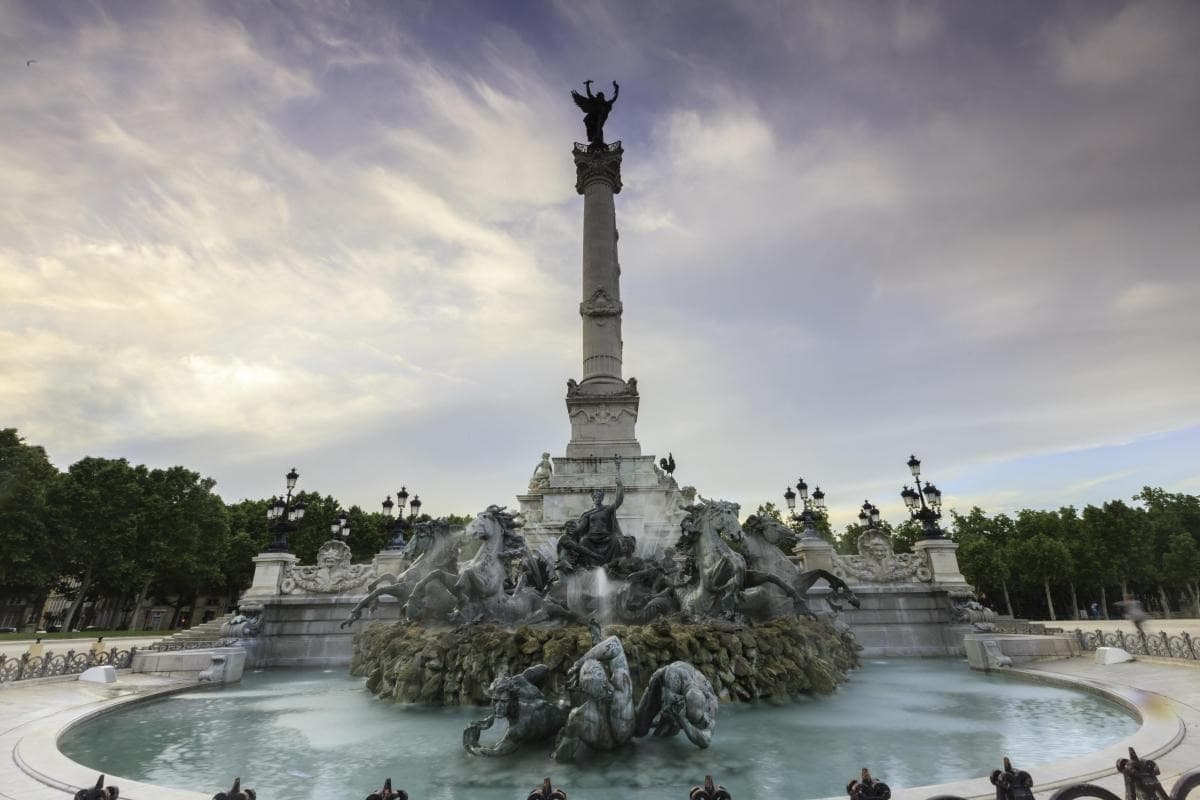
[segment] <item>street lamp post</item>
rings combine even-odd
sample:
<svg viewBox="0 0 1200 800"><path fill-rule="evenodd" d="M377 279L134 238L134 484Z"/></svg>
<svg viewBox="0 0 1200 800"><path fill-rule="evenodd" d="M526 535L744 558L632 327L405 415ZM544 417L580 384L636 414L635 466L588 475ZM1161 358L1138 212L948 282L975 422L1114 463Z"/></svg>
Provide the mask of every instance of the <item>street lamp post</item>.
<svg viewBox="0 0 1200 800"><path fill-rule="evenodd" d="M858 515L859 522L862 527L869 530L877 528L881 520L881 515L879 509L869 502L869 500L865 500Z"/></svg>
<svg viewBox="0 0 1200 800"><path fill-rule="evenodd" d="M347 513L343 512L330 524L331 539L339 540L344 542L350 537L351 527Z"/></svg>
<svg viewBox="0 0 1200 800"><path fill-rule="evenodd" d="M383 512L386 516L391 517L393 508L397 509L397 517L391 529L391 538L385 550L400 550L405 548L407 542L405 532L412 524L418 514L422 503L418 495L414 495L410 504L408 500L409 496L405 486L396 495L397 502L393 503L389 495L382 504ZM404 511L406 504L410 506L411 514L407 522L404 517Z"/></svg>
<svg viewBox="0 0 1200 800"><path fill-rule="evenodd" d="M825 508L825 495L818 485L810 495L807 483L800 477L796 486L803 505L802 513L797 517L795 510L797 493L792 491L790 485L785 491L784 498L793 519L801 519L804 524L803 539L821 538L815 528L815 520L818 515L823 515Z"/></svg>
<svg viewBox="0 0 1200 800"><path fill-rule="evenodd" d="M924 539L929 540L945 539L945 535L936 522L941 518L942 492L928 480L923 484L920 478L920 460L912 454L907 464L915 480L916 491L905 485L902 490L901 495L913 519L919 520L922 525Z"/></svg>
<svg viewBox="0 0 1200 800"><path fill-rule="evenodd" d="M294 531L305 513L305 505L302 499L293 502L293 491L300 475L294 467L286 475L286 493L284 498L273 497L267 511L267 518L274 538L267 548L267 552L289 553L289 548L286 534Z"/></svg>

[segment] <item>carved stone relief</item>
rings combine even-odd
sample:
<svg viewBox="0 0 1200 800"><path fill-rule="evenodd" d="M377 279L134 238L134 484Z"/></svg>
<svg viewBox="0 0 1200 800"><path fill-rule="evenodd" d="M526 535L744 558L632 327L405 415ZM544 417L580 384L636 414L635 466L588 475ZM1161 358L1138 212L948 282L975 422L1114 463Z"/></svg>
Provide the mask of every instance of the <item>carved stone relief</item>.
<svg viewBox="0 0 1200 800"><path fill-rule="evenodd" d="M834 556L834 573L847 580L869 583L927 582L932 580L932 572L927 554L895 554L890 537L885 531L870 529L861 534L858 540L859 556Z"/></svg>
<svg viewBox="0 0 1200 800"><path fill-rule="evenodd" d="M302 566L292 565L286 568L281 583L281 593L286 594L298 593L335 594L351 592L362 588L375 577L374 566L367 564L351 564L351 550L343 541L331 540L324 543L318 551L316 566Z"/></svg>
<svg viewBox="0 0 1200 800"><path fill-rule="evenodd" d="M581 416L591 423L607 424L616 422L625 414L636 419L636 413L631 409L625 406L594 405L586 407L577 407L569 413L572 418Z"/></svg>
<svg viewBox="0 0 1200 800"><path fill-rule="evenodd" d="M607 317L618 316L622 313L623 307L621 302L614 299L602 288L598 288L584 301L580 305L580 315L595 317Z"/></svg>

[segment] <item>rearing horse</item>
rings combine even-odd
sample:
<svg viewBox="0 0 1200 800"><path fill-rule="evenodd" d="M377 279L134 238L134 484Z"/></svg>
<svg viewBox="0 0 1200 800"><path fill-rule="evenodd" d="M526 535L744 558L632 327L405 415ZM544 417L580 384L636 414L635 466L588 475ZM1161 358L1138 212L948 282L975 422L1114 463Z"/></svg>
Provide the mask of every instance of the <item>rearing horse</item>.
<svg viewBox="0 0 1200 800"><path fill-rule="evenodd" d="M360 619L364 608L376 609L380 596L387 595L394 597L402 603L407 602L415 586L427 575L436 570L454 571L456 567L457 549L456 537L452 536L450 524L445 520L440 519L414 524L410 539L402 551L405 557L410 560L410 566L397 577L389 573L382 574L368 585L370 591L351 611L340 627L347 627Z"/></svg>
<svg viewBox="0 0 1200 800"><path fill-rule="evenodd" d="M743 611L753 618L785 616L792 612L815 617L804 598L808 591L818 580L825 579L833 591L825 600L835 610L841 610L837 600L845 600L857 608L860 602L843 579L825 570L820 569L804 571L787 557L776 541L785 542L792 531L781 523L768 517L752 516L747 519L743 529L744 533L739 545L747 560L748 565L752 570L771 575L784 582L791 591L784 591L788 599L769 591L743 607Z"/></svg>
<svg viewBox="0 0 1200 800"><path fill-rule="evenodd" d="M683 614L696 619L717 616L732 618L736 616L737 595L744 587L747 567L745 559L724 541L722 534L736 541L741 539L742 533L738 520L739 504L724 501L711 501L701 497L701 503L679 507L688 514L681 523L681 536L675 548L687 554L689 561L687 569L692 581L676 589Z"/></svg>
<svg viewBox="0 0 1200 800"><path fill-rule="evenodd" d="M505 592L506 564L509 559L525 555L527 551L524 540L516 531L518 526L512 513L499 506L491 505L466 527L466 533L482 540L482 544L472 559L462 566L457 574L443 570L434 570L420 580L413 589L409 604L420 604L429 585L435 583L448 590L458 602L450 621L460 623L489 622L536 621L540 597L536 591L525 586L524 574L518 581L516 588L512 594Z"/></svg>

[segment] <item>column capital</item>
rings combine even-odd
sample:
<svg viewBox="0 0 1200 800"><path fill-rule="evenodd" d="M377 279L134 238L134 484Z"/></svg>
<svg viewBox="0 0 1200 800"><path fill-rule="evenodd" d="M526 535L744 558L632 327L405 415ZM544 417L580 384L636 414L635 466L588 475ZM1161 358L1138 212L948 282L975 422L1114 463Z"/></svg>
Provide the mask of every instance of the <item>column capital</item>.
<svg viewBox="0 0 1200 800"><path fill-rule="evenodd" d="M619 193L622 187L620 175L620 168L623 151L620 141L601 146L576 143L573 152L577 170L576 191L582 195L587 185L597 181L608 184L615 193Z"/></svg>

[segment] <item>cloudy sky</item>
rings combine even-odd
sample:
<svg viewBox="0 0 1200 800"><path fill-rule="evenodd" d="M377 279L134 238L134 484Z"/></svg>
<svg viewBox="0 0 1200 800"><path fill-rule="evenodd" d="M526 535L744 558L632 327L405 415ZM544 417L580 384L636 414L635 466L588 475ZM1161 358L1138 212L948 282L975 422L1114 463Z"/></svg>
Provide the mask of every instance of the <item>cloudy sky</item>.
<svg viewBox="0 0 1200 800"><path fill-rule="evenodd" d="M403 482L437 515L513 501L544 449L561 455L569 436L564 381L580 375L579 302L581 212L570 149L584 129L567 91L589 78L623 87L605 133L625 143L624 191L618 196L626 369L642 390L639 436L645 453L675 453L680 481L753 508L802 476L825 487L839 525L868 496L899 522L908 453L916 451L953 506L1001 510L1093 502L1132 495L1144 483L1200 493L1200 4L1192 2L566 2L81 2L44 0L0 4L0 426L15 427L63 468L86 454L160 465L183 464L215 478L226 500L275 494L289 466L299 467L302 485L372 509Z"/></svg>

